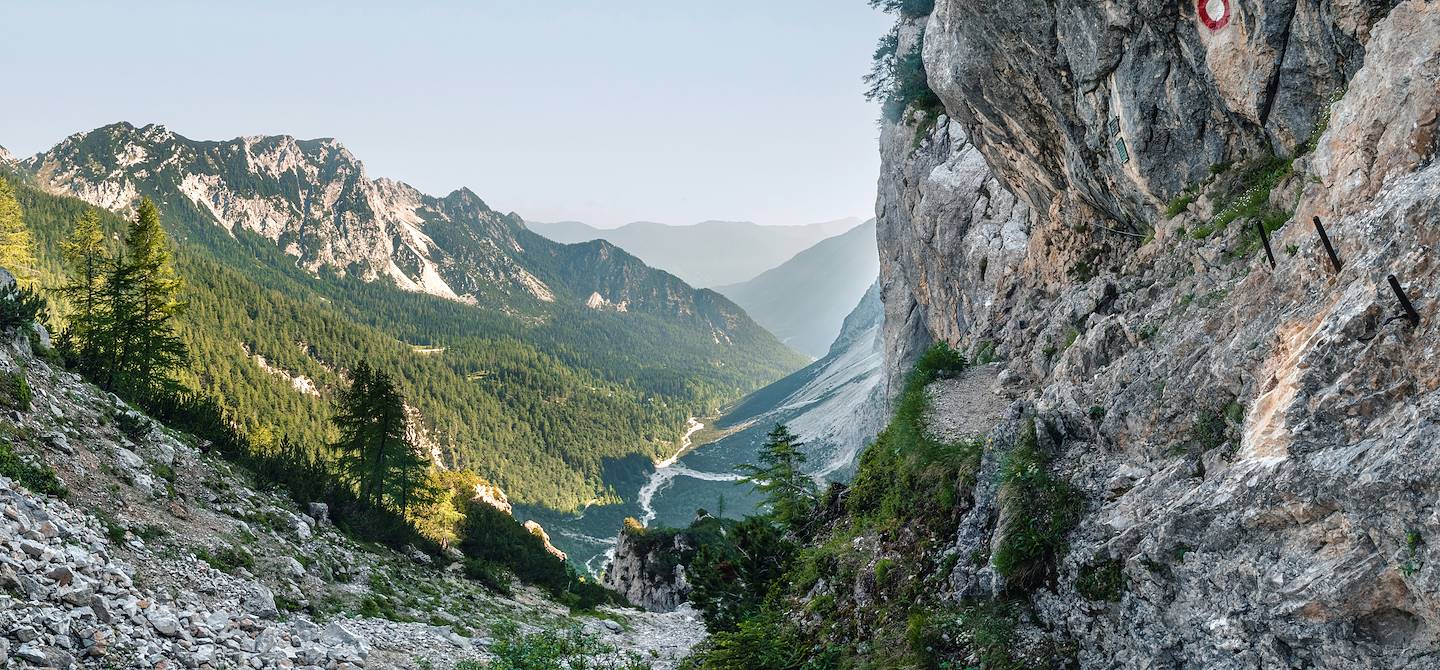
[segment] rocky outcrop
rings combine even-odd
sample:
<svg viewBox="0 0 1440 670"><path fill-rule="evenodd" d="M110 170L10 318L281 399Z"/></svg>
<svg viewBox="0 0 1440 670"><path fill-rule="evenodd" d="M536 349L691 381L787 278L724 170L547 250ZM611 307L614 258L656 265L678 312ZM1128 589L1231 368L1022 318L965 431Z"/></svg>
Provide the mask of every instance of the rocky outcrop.
<svg viewBox="0 0 1440 670"><path fill-rule="evenodd" d="M649 530L642 528L627 528L619 534L612 558L606 568L603 580L605 586L623 595L631 603L653 612L669 612L677 610L688 603L691 588L686 578L682 555L695 549L689 542L685 531L665 530Z"/></svg>
<svg viewBox="0 0 1440 670"><path fill-rule="evenodd" d="M1204 179L1212 166L1274 151L1289 156L1310 139L1329 99L1339 91L1362 64L1373 27L1392 3L1381 0L1218 0L1214 3L1131 0L1104 4L1058 3L1035 0L979 4L963 0L939 0L926 26L925 61L932 86L965 127L998 176L1037 211L1080 206L1099 216L1121 221L1144 221L1185 188Z"/></svg>
<svg viewBox="0 0 1440 670"><path fill-rule="evenodd" d="M1431 668L1440 649L1439 583L1431 549L1440 533L1431 501L1439 494L1440 378L1423 362L1440 355L1435 245L1440 242L1440 124L1440 5L1422 0L1393 3L1207 2L1230 16L1212 31L1190 3L979 3L941 0L926 24L925 65L950 115L932 124L916 116L884 128L879 218L888 364L895 380L922 343L941 338L971 353L991 342L1005 369L997 380L1015 402L990 435L973 500L943 555L983 558L1002 541L1007 502L993 482L1031 416L1055 474L1080 489L1085 510L1046 586L1028 592L1018 648L1069 649L1082 668ZM950 570L942 596L956 603L1015 593L988 560L960 561ZM1333 268L1310 220L1321 217L1344 267ZM1243 166L1271 153L1281 155L1268 183ZM1421 317L1412 323L1386 280L1393 274ZM1100 568L1115 571L1105 594L1081 582ZM1254 229L1260 218L1270 224L1273 270ZM935 411L974 404L941 390Z"/></svg>
<svg viewBox="0 0 1440 670"><path fill-rule="evenodd" d="M562 561L567 560L567 555L552 544L549 535L541 525L533 520L528 520L523 523L523 528L542 541L545 551L555 557Z"/></svg>
<svg viewBox="0 0 1440 670"><path fill-rule="evenodd" d="M882 176L877 207L877 235L880 251L880 287L885 316L886 387L890 396L898 392L912 360L935 340L979 342L987 337L986 333L1004 321L1010 297L1002 294L1019 280L1019 267L1028 250L1032 214L1026 203L1013 195L992 173L961 124L942 116L937 122L913 114L899 123L886 124L882 131Z"/></svg>

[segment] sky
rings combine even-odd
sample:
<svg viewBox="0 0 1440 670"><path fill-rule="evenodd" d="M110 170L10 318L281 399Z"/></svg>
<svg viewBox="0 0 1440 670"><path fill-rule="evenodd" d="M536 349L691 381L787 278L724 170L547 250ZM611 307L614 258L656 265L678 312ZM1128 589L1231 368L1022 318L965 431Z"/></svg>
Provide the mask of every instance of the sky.
<svg viewBox="0 0 1440 670"><path fill-rule="evenodd" d="M365 163L369 177L392 177L437 195L468 185L493 207L539 221L576 220L607 227L637 220L682 224L714 219L789 225L872 215L878 171L878 109L861 97L872 51L892 21L860 0L493 0L465 2L201 2L49 0L0 5L0 144L21 157L47 149L68 135L118 121L163 124L187 138L212 140L263 134L337 138Z"/></svg>

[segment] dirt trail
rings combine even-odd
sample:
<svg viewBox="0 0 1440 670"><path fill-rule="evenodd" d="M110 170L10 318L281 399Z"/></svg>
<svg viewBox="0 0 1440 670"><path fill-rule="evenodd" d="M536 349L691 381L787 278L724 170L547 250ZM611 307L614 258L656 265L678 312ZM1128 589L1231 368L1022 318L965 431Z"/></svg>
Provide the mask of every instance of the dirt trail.
<svg viewBox="0 0 1440 670"><path fill-rule="evenodd" d="M1000 421L1011 401L996 381L1002 367L996 364L966 369L960 376L935 382L926 389L932 404L926 418L932 436L947 441L953 441L972 438L989 432Z"/></svg>

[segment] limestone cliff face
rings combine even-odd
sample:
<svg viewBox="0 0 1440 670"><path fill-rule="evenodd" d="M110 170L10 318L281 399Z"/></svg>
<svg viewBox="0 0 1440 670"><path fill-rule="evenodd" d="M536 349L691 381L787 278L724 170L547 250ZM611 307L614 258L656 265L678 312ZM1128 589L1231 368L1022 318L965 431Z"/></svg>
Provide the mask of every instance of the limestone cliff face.
<svg viewBox="0 0 1440 670"><path fill-rule="evenodd" d="M1189 4L1129 0L1100 4L940 0L926 22L925 63L949 114L934 124L912 117L884 128L878 212L888 367L895 381L922 344L941 338L969 352L990 341L1004 363L999 382L1018 398L991 435L979 482L992 482L1025 417L1037 417L1042 446L1056 454L1055 473L1083 490L1087 508L1049 585L1027 596L1035 617L1025 633L1070 645L1081 668L1361 668L1438 667L1440 573L1430 560L1440 532L1434 501L1440 493L1440 379L1431 363L1440 355L1440 270L1433 251L1440 242L1440 6L1433 2L1208 2L1211 12L1229 6L1228 22L1212 31ZM994 487L981 485L949 549L961 556L984 555L996 544L1004 505ZM992 565L960 561L947 578L947 598L993 597L1007 588ZM1082 596L1078 577L1096 565L1119 565L1121 593L1111 603ZM1273 271L1254 231L1259 212L1272 212ZM1273 182L1258 186L1246 163L1279 154ZM1310 220L1323 219L1344 267L1334 270ZM1404 317L1386 276L1396 276L1420 316L1417 324ZM1167 212L1166 203L1189 188L1192 194ZM967 400L948 397L938 411Z"/></svg>
<svg viewBox="0 0 1440 670"><path fill-rule="evenodd" d="M916 342L986 338L982 322L993 315L995 288L1008 294L1032 285L1051 291L1070 282L1075 270L1101 270L1133 247L1126 232L1142 237L1172 199L1206 181L1215 171L1263 156L1304 154L1331 100L1340 95L1363 62L1374 28L1391 4L1382 0L1211 2L1197 4L1136 0L1095 5L1033 1L993 3L940 0L929 17L901 21L902 52L924 31L924 57L931 84L950 114L935 125L916 116L885 125L881 140L883 165L877 209L893 373L906 368ZM1212 30L1205 18L1224 22Z"/></svg>
<svg viewBox="0 0 1440 670"><path fill-rule="evenodd" d="M995 177L961 125L944 117L932 125L915 115L900 123L885 126L881 139L883 165L877 209L877 229L881 266L880 288L885 311L886 387L893 396L903 382L903 374L916 355L937 338L955 342L980 340L1004 316L1005 290L1017 283L1019 266L1026 256L1031 226L1031 210Z"/></svg>
<svg viewBox="0 0 1440 670"><path fill-rule="evenodd" d="M1004 3L940 0L926 26L925 59L931 83L953 115L961 118L998 175L1037 210L1081 204L1109 218L1146 220L1163 203L1206 176L1210 166L1273 150L1288 155L1310 138L1326 101L1341 89L1362 63L1373 26L1393 3L1382 0L1207 0L1201 3L1149 0L1092 3L1025 0Z"/></svg>
<svg viewBox="0 0 1440 670"><path fill-rule="evenodd" d="M684 531L664 531L637 533L628 529L619 534L613 557L607 566L603 581L605 586L623 595L633 604L654 612L672 612L687 603L691 588L685 576L684 562L679 557L693 553L694 547L688 544L688 537Z"/></svg>

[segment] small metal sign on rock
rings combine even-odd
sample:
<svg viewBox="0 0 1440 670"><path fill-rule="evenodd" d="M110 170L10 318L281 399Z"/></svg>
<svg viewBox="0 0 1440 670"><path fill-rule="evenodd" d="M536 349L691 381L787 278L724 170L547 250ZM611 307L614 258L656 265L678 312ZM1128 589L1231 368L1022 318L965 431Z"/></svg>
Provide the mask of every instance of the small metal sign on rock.
<svg viewBox="0 0 1440 670"><path fill-rule="evenodd" d="M1231 14L1231 0L1197 0L1197 12L1200 19L1205 26L1213 32L1222 29L1230 22Z"/></svg>

